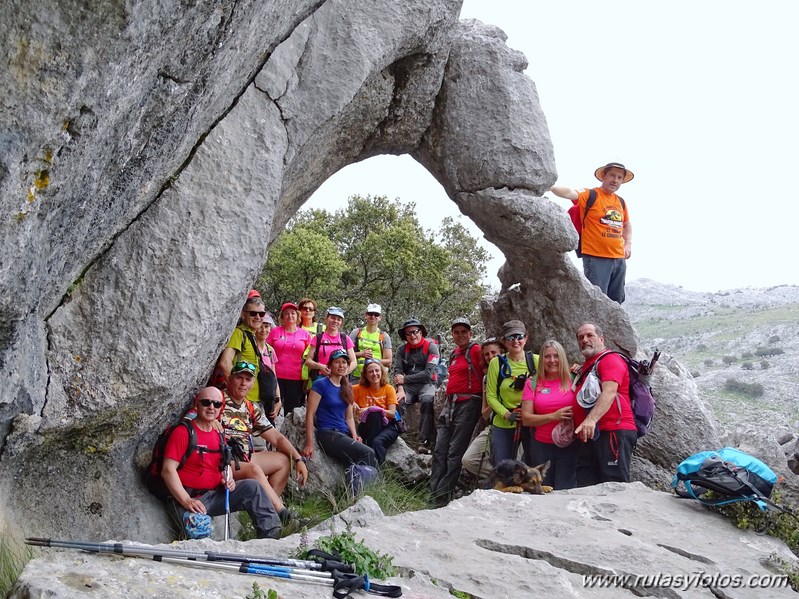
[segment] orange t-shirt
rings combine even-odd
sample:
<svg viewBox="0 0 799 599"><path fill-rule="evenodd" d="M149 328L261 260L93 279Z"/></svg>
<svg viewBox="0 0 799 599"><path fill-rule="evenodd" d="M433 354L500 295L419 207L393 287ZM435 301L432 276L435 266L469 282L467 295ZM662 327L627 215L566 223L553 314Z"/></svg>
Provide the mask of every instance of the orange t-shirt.
<svg viewBox="0 0 799 599"><path fill-rule="evenodd" d="M585 217L585 209L590 189L585 189L579 192L577 202L580 212L580 218L583 223L582 238L582 253L591 256L610 258L624 258L623 225L629 221L629 215L618 196L614 194L607 194L599 188L595 188L597 199Z"/></svg>
<svg viewBox="0 0 799 599"><path fill-rule="evenodd" d="M397 401L395 389L390 385L385 385L376 391L368 387L364 387L359 384L353 386L354 401L362 410L371 406L378 406L386 410L392 405L397 405Z"/></svg>

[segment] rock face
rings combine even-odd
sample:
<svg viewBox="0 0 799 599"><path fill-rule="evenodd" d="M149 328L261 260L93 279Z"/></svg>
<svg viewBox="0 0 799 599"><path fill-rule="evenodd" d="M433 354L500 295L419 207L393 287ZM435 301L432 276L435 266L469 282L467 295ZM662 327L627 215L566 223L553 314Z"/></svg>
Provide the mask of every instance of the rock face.
<svg viewBox="0 0 799 599"><path fill-rule="evenodd" d="M138 482L138 471L157 433L182 409L207 376L234 323L244 293L264 263L268 243L323 180L346 165L379 154L410 154L433 173L458 205L507 256L501 295L486 322L496 324L512 313L531 323L537 343L546 335L569 341L581 319L601 319L612 339L635 352L636 336L624 312L591 288L565 257L577 240L564 213L540 195L556 180L553 152L533 82L523 74L526 58L506 46L502 31L475 21L458 22L459 0L240 1L230 4L161 2L85 5L43 0L34 12L21 2L6 8L0 27L6 50L3 55L0 145L0 397L0 492L10 520L25 522L26 533L56 535L78 530L92 536L162 540L166 529L161 511ZM692 411L673 448L658 447L647 456L665 467L690 442L688 426L708 426L701 409ZM665 396L691 388L683 372L663 373Z"/></svg>
<svg viewBox="0 0 799 599"><path fill-rule="evenodd" d="M644 597L748 599L752 597L795 597L786 580L779 580L774 558L793 564L796 559L782 541L737 529L732 523L694 502L649 489L639 483L607 483L599 486L541 496L478 491L441 509L384 517L373 499L366 497L350 509L309 532L309 541L349 527L371 549L391 556L400 574L387 582L401 586L405 597L447 598L461 591L461 596L502 598L583 596L616 598L627 594ZM143 598L167 594L174 598L205 596L243 597L251 591L254 580L264 589L274 588L280 597L313 598L328 596L330 591L314 584L206 570L133 558L120 559L71 551L47 550L45 555L30 562L9 595L10 599L33 597L85 598L90 591L108 598ZM251 555L289 556L299 545L298 534L278 541L229 542L193 541L178 545L185 550L247 553ZM593 577L606 576L604 583Z"/></svg>

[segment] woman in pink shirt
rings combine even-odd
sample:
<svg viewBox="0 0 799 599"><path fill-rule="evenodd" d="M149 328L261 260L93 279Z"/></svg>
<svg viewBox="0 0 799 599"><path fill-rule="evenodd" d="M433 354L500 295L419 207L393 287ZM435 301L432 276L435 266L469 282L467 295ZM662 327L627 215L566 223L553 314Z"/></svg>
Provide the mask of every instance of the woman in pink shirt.
<svg viewBox="0 0 799 599"><path fill-rule="evenodd" d="M540 464L550 461L550 466L543 483L557 489L567 489L576 487L576 470L579 448L579 444L574 442L574 415L582 415L582 408L577 404L564 347L556 340L548 340L543 344L540 354L540 371L537 377L530 377L523 391L522 398L522 425L536 427L532 445L532 464Z"/></svg>
<svg viewBox="0 0 799 599"><path fill-rule="evenodd" d="M274 327L267 338L267 343L273 347L277 358L275 369L286 416L295 408L304 406L305 400L305 391L302 378L303 354L310 343L311 337L310 333L299 326L299 311L297 305L291 302L286 302L281 307L278 317L281 326Z"/></svg>

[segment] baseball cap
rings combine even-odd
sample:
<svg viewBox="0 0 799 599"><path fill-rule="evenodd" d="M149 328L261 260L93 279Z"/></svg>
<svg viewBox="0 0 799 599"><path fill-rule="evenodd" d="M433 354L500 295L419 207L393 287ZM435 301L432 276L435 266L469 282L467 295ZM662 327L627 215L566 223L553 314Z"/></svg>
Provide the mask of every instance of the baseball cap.
<svg viewBox="0 0 799 599"><path fill-rule="evenodd" d="M454 328L455 326L462 325L466 327L471 330L472 326L468 318L464 317L458 317L453 320L451 324L451 328Z"/></svg>
<svg viewBox="0 0 799 599"><path fill-rule="evenodd" d="M332 315L341 317L343 320L344 316L344 312L342 308L336 306L332 306L327 309L326 314L327 315Z"/></svg>
<svg viewBox="0 0 799 599"><path fill-rule="evenodd" d="M382 314L382 309L380 305L375 303L369 303L366 309L366 313L373 313Z"/></svg>
<svg viewBox="0 0 799 599"><path fill-rule="evenodd" d="M511 335L517 334L526 335L526 328L523 322L519 320L511 320L503 323L502 336L507 337Z"/></svg>
<svg viewBox="0 0 799 599"><path fill-rule="evenodd" d="M242 372L250 374L251 376L255 376L257 368L254 364L244 361L239 361L234 364L231 371L231 376Z"/></svg>
<svg viewBox="0 0 799 599"><path fill-rule="evenodd" d="M350 362L350 358L348 352L342 349L338 349L333 351L328 359L328 363L330 363L334 360L340 358L345 358L348 363Z"/></svg>

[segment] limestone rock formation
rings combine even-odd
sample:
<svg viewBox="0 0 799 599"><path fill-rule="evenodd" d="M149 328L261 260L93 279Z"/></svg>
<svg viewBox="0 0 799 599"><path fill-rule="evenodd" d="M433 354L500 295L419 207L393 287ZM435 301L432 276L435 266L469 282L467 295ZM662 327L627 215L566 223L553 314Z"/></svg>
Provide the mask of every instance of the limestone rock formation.
<svg viewBox="0 0 799 599"><path fill-rule="evenodd" d="M94 5L43 0L33 10L19 2L6 7L0 26L4 46L0 106L0 374L4 383L0 396L0 493L11 520L24 521L27 534L57 535L79 530L93 538L130 536L153 542L164 538L164 515L138 482L138 470L158 432L180 411L203 382L234 324L242 298L264 263L268 243L315 189L342 166L380 154L409 154L424 165L509 259L501 274L504 288L487 323L500 322L509 312L528 320L536 335L568 340L581 319L602 319L611 338L634 352L638 343L624 311L589 286L564 255L577 241L563 212L541 196L556 179L553 152L534 84L524 75L525 57L507 47L501 30L475 21L458 22L459 0L316 0L220 3L160 1ZM690 442L690 427L682 426L675 449L647 456L665 466ZM680 392L690 381L682 374L666 374L665 395ZM694 410L688 426L706 425L702 410Z"/></svg>
<svg viewBox="0 0 799 599"><path fill-rule="evenodd" d="M309 540L349 527L371 549L390 555L400 574L387 582L402 586L403 596L445 599L459 592L472 597L544 597L584 596L613 598L626 595L647 597L748 599L752 597L786 598L795 596L786 581L779 581L778 559L794 565L797 559L780 540L737 529L732 523L694 502L649 489L639 483L606 483L598 486L540 496L479 491L444 508L386 517L368 495L352 508L310 531ZM83 599L89 592L110 598L134 599L165 595L176 598L204 596L243 597L251 591L253 579L263 588L274 588L281 597L310 598L330 596L328 590L313 584L205 570L133 558L118 558L49 549L43 556L29 563L9 597L15 599L43 596ZM299 547L299 534L277 541L228 542L194 541L178 545L192 551L240 552L255 555L287 556ZM607 575L604 588L598 580L589 590L591 577ZM627 578L627 587L613 585Z"/></svg>

